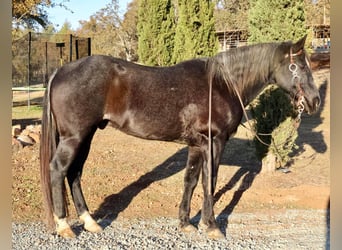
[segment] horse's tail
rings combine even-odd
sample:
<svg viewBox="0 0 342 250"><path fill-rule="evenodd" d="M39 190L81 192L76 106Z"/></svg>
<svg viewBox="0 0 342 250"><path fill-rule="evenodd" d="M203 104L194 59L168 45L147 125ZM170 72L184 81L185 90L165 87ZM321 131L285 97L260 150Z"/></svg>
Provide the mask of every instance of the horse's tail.
<svg viewBox="0 0 342 250"><path fill-rule="evenodd" d="M41 136L40 145L40 173L43 204L45 211L46 219L46 223L49 229L53 229L54 225L53 210L53 206L51 190L50 168L49 165L51 160L56 150L58 142L58 133L56 129L55 120L51 111L50 96L51 83L57 73L57 69L50 78L45 92L44 99Z"/></svg>

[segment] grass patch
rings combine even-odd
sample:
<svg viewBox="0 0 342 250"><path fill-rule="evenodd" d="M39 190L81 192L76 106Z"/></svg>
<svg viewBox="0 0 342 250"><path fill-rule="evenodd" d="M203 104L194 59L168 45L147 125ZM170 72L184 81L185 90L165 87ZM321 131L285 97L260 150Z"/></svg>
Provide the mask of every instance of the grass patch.
<svg viewBox="0 0 342 250"><path fill-rule="evenodd" d="M30 107L24 106L12 107L12 120L31 119L41 119L43 110L43 107L40 105L31 105Z"/></svg>

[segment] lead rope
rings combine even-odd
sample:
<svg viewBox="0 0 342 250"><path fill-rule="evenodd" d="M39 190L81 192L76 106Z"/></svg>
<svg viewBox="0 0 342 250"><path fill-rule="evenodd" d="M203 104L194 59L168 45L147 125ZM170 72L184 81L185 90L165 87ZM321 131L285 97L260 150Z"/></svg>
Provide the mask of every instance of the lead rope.
<svg viewBox="0 0 342 250"><path fill-rule="evenodd" d="M210 78L209 83L209 102L208 121L208 160L207 164L208 176L208 193L209 195L213 195L212 192L212 135L211 131L212 125L212 78Z"/></svg>
<svg viewBox="0 0 342 250"><path fill-rule="evenodd" d="M299 96L297 103L297 112L298 114L295 120L295 124L294 124L292 133L294 133L294 130L298 127L301 120L301 116L304 110L304 102L305 100L303 95L303 91L300 85L300 77L298 74L298 66L294 61L294 57L300 55L302 52L302 50L294 54L292 52L292 48L290 48L290 62L289 69L292 74L292 83L294 83L297 87L298 92L297 93ZM243 110L244 116L250 128L251 129L249 129L258 140L261 143L266 146L271 146L271 144L269 144L263 141L259 136L259 135L266 136L266 135L270 136L273 134L267 133L256 133L253 129L246 111L240 96L234 84L233 83L234 91L235 91L237 95ZM286 140L284 143L280 143L277 145L273 142L274 145L277 149L277 147L286 143ZM242 124L246 129L247 127Z"/></svg>
<svg viewBox="0 0 342 250"><path fill-rule="evenodd" d="M300 77L298 74L298 65L294 61L294 57L299 55L303 52L301 50L294 54L292 52L292 48L290 48L290 62L289 69L292 74L292 81L297 87L299 96L297 104L297 110L298 114L295 123L299 124L301 120L301 116L304 110L304 102L305 100L303 95L303 91L300 85ZM208 103L209 101L208 122L208 160L207 164L208 176L208 194L212 195L212 135L211 131L212 125L212 77L209 80L209 96ZM244 116L250 128L250 130L253 134L259 141L261 143L266 146L272 146L264 141L258 135L272 135L270 134L256 133L253 129L249 118L240 95L235 85L236 84L231 83L237 96L243 111ZM228 83L226 78L225 82L228 89L229 87ZM273 146L277 147L283 143L278 144ZM300 125L296 125L293 128L293 130Z"/></svg>

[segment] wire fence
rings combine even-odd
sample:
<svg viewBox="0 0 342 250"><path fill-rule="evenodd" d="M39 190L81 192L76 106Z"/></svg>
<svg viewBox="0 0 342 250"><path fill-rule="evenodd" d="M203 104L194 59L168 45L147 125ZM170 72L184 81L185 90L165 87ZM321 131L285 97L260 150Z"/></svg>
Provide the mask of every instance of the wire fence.
<svg viewBox="0 0 342 250"><path fill-rule="evenodd" d="M90 38L84 38L75 36L71 34L50 34L29 32L19 39L12 42L12 91L16 92L21 91L28 92L28 105L30 105L30 92L40 90L47 85L49 77L54 71L56 69L68 62L75 60L85 56L91 55L91 42Z"/></svg>

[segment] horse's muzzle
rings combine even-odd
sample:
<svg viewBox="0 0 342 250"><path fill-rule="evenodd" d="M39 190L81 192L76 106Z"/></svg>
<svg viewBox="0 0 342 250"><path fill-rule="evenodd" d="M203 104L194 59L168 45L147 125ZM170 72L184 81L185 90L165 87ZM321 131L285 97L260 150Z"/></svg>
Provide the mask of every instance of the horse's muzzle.
<svg viewBox="0 0 342 250"><path fill-rule="evenodd" d="M313 114L317 112L318 111L320 106L321 100L319 96L314 97L311 101L312 102L308 101L305 97L305 104L304 102L306 112L309 114Z"/></svg>

